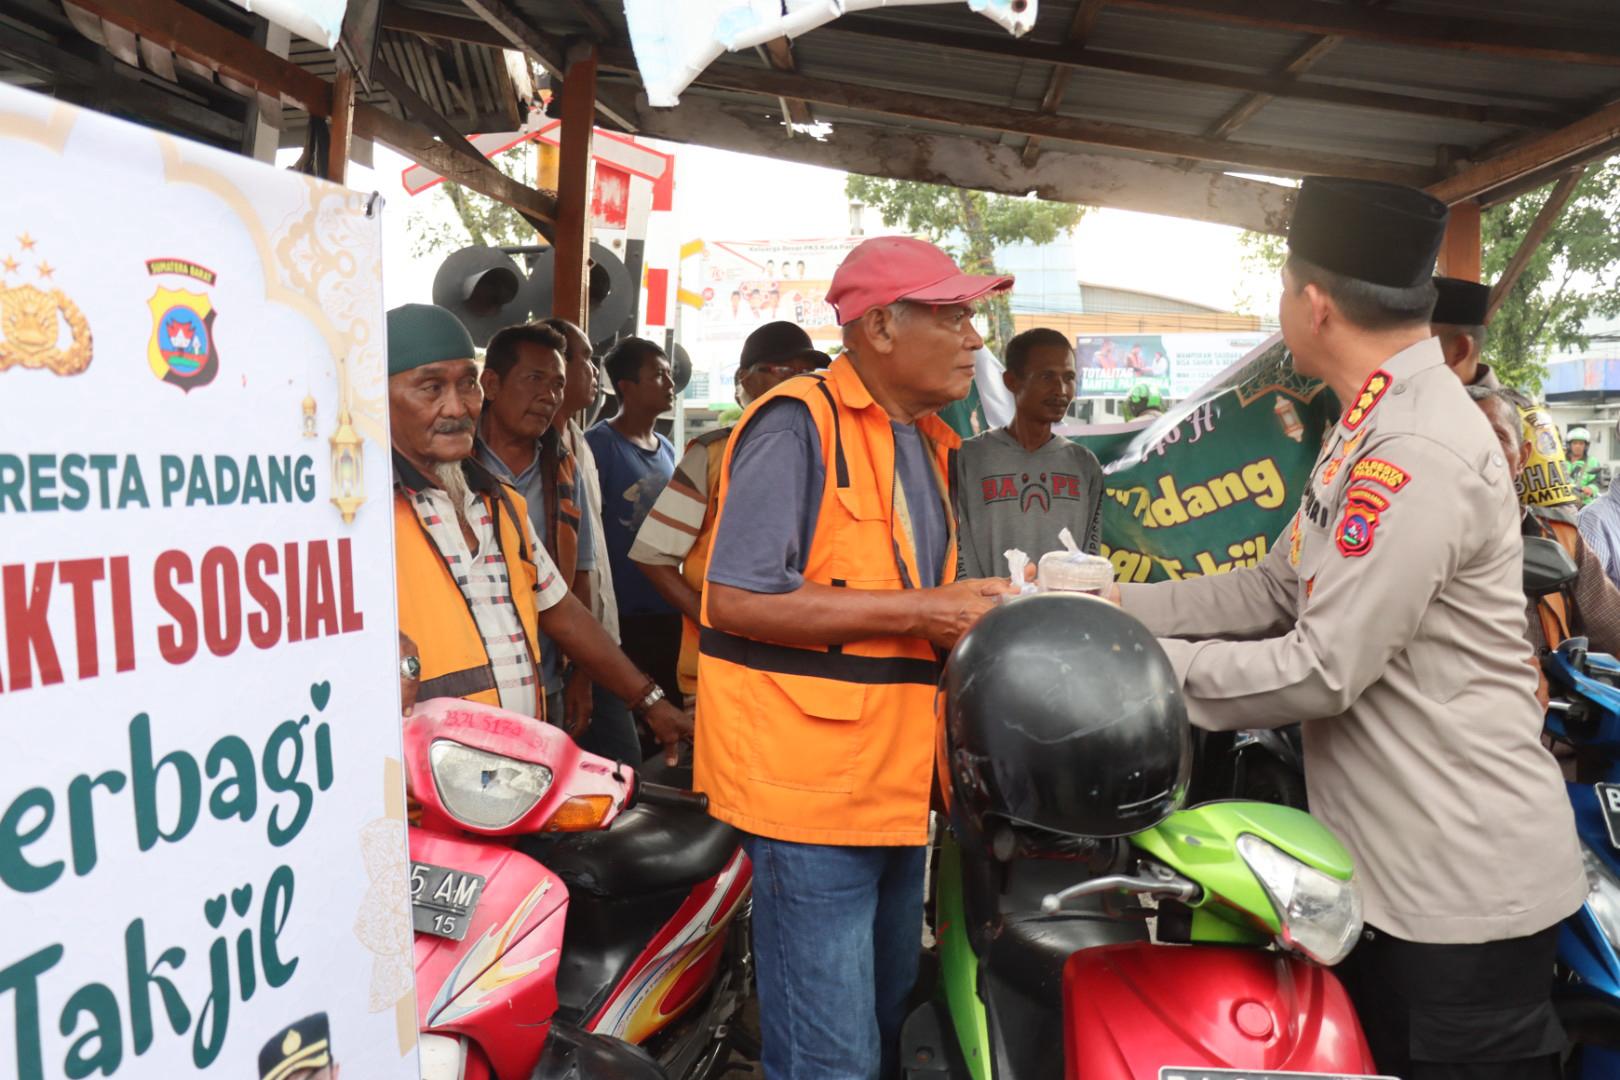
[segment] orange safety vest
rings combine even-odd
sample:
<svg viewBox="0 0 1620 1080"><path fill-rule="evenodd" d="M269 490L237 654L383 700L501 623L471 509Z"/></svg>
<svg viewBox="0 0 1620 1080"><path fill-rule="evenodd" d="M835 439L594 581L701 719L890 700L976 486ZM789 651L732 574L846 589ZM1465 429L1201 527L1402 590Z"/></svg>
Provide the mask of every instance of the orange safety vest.
<svg viewBox="0 0 1620 1080"><path fill-rule="evenodd" d="M681 566L681 574L687 586L701 595L704 589L715 524L718 519L720 478L726 450L734 425L707 432L692 440L689 446L703 446L706 451L706 483L707 503L700 531ZM696 693L698 679L699 627L692 620L683 616L681 646L677 666L678 689L690 700Z"/></svg>
<svg viewBox="0 0 1620 1080"><path fill-rule="evenodd" d="M396 578L400 629L417 643L421 665L419 698L452 697L498 706L500 702L496 681L475 619L446 562L419 519L405 487L413 470L400 469L396 458L396 469L406 474L395 486L394 502ZM493 487L480 493L496 525L499 545L507 565L514 600L530 656L538 666L538 571L522 527L527 510L522 496L489 476L478 478L469 473L469 483L478 491L480 478ZM539 717L544 720L544 687L536 682L535 695Z"/></svg>
<svg viewBox="0 0 1620 1080"><path fill-rule="evenodd" d="M931 643L920 637L876 637L824 648L790 646L721 632L710 625L705 591L700 647L694 786L709 796L711 814L749 833L786 841L844 845L919 845L926 842L936 726L934 700L941 659ZM808 582L853 589L892 590L911 588L920 580L910 514L895 469L895 444L889 415L873 399L850 361L840 356L825 372L788 379L755 402L736 427L741 431L764 402L788 396L806 404L819 434L826 480L803 577ZM961 442L944 422L929 416L916 425L928 446L950 533L940 582L955 578L958 542L949 503L950 456ZM718 495L722 518L736 437L726 451Z"/></svg>
<svg viewBox="0 0 1620 1080"><path fill-rule="evenodd" d="M1536 607L1547 649L1554 650L1575 633L1575 628L1571 625L1569 600L1562 592L1555 592L1538 598ZM1579 561L1579 532L1575 526L1565 522L1536 517L1535 521L1540 527L1543 535L1547 535L1563 546L1573 560Z"/></svg>

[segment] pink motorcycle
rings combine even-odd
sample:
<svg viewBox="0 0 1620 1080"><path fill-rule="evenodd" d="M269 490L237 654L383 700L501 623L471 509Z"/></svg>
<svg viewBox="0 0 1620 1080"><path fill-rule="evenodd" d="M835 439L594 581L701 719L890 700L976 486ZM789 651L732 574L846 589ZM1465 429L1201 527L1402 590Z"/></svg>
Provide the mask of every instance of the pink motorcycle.
<svg viewBox="0 0 1620 1080"><path fill-rule="evenodd" d="M409 841L422 1080L655 1080L703 1080L724 1074L732 1049L758 1054L736 1024L753 983L747 931L752 869L734 829L707 816L704 795L644 782L628 767L580 750L564 731L529 717L455 699L438 699L419 704L404 726L407 781L413 804Z"/></svg>

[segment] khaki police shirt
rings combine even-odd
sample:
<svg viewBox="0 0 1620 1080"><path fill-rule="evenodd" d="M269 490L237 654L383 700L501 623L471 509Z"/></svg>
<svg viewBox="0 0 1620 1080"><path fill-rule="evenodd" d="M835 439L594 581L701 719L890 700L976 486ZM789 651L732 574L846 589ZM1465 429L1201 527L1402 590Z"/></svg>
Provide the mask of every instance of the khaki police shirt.
<svg viewBox="0 0 1620 1080"><path fill-rule="evenodd" d="M1483 942L1528 935L1562 920L1583 903L1587 889L1572 814L1557 766L1538 738L1542 723L1527 643L1518 506L1505 461L1488 423L1448 368L1432 338L1400 352L1375 373L1326 439L1293 523L1259 567L1186 581L1121 587L1123 607L1159 635L1183 683L1192 722L1210 730L1235 730L1302 722L1311 810L1340 837L1355 858L1368 923L1400 938L1429 943Z"/></svg>

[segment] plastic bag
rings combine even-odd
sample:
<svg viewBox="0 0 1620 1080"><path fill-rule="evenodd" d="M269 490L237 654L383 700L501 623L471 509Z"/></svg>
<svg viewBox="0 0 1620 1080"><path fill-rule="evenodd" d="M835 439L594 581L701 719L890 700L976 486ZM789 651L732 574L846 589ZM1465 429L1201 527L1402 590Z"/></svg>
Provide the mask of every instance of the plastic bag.
<svg viewBox="0 0 1620 1080"><path fill-rule="evenodd" d="M1104 595L1115 578L1111 560L1080 551L1069 530L1065 528L1060 531L1059 538L1066 550L1046 552L1039 561L1036 581L1041 591L1081 592L1096 595Z"/></svg>
<svg viewBox="0 0 1620 1080"><path fill-rule="evenodd" d="M1009 569L1009 582L1016 591L1011 594L1002 594L999 599L1002 604L1025 595L1031 595L1041 591L1037 584L1026 579L1026 569L1030 562L1029 556L1020 549L1008 549L1004 553Z"/></svg>

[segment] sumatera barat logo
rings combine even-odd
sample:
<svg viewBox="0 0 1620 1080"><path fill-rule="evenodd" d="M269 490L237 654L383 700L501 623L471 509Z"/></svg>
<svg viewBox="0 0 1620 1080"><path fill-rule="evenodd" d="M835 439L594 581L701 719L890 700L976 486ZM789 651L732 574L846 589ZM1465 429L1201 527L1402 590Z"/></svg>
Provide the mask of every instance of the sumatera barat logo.
<svg viewBox="0 0 1620 1080"><path fill-rule="evenodd" d="M219 361L213 328L216 313L208 294L160 286L148 302L154 321L153 331L148 344L148 363L156 377L187 392L211 383L218 373ZM215 273L183 259L161 258L149 260L146 264L150 275L179 275L212 287L215 281Z"/></svg>
<svg viewBox="0 0 1620 1080"><path fill-rule="evenodd" d="M92 334L87 320L75 302L54 285L55 270L37 251L37 241L26 232L15 238L17 249L0 256L0 373L13 367L48 370L58 375L78 375L88 367L93 356Z"/></svg>

